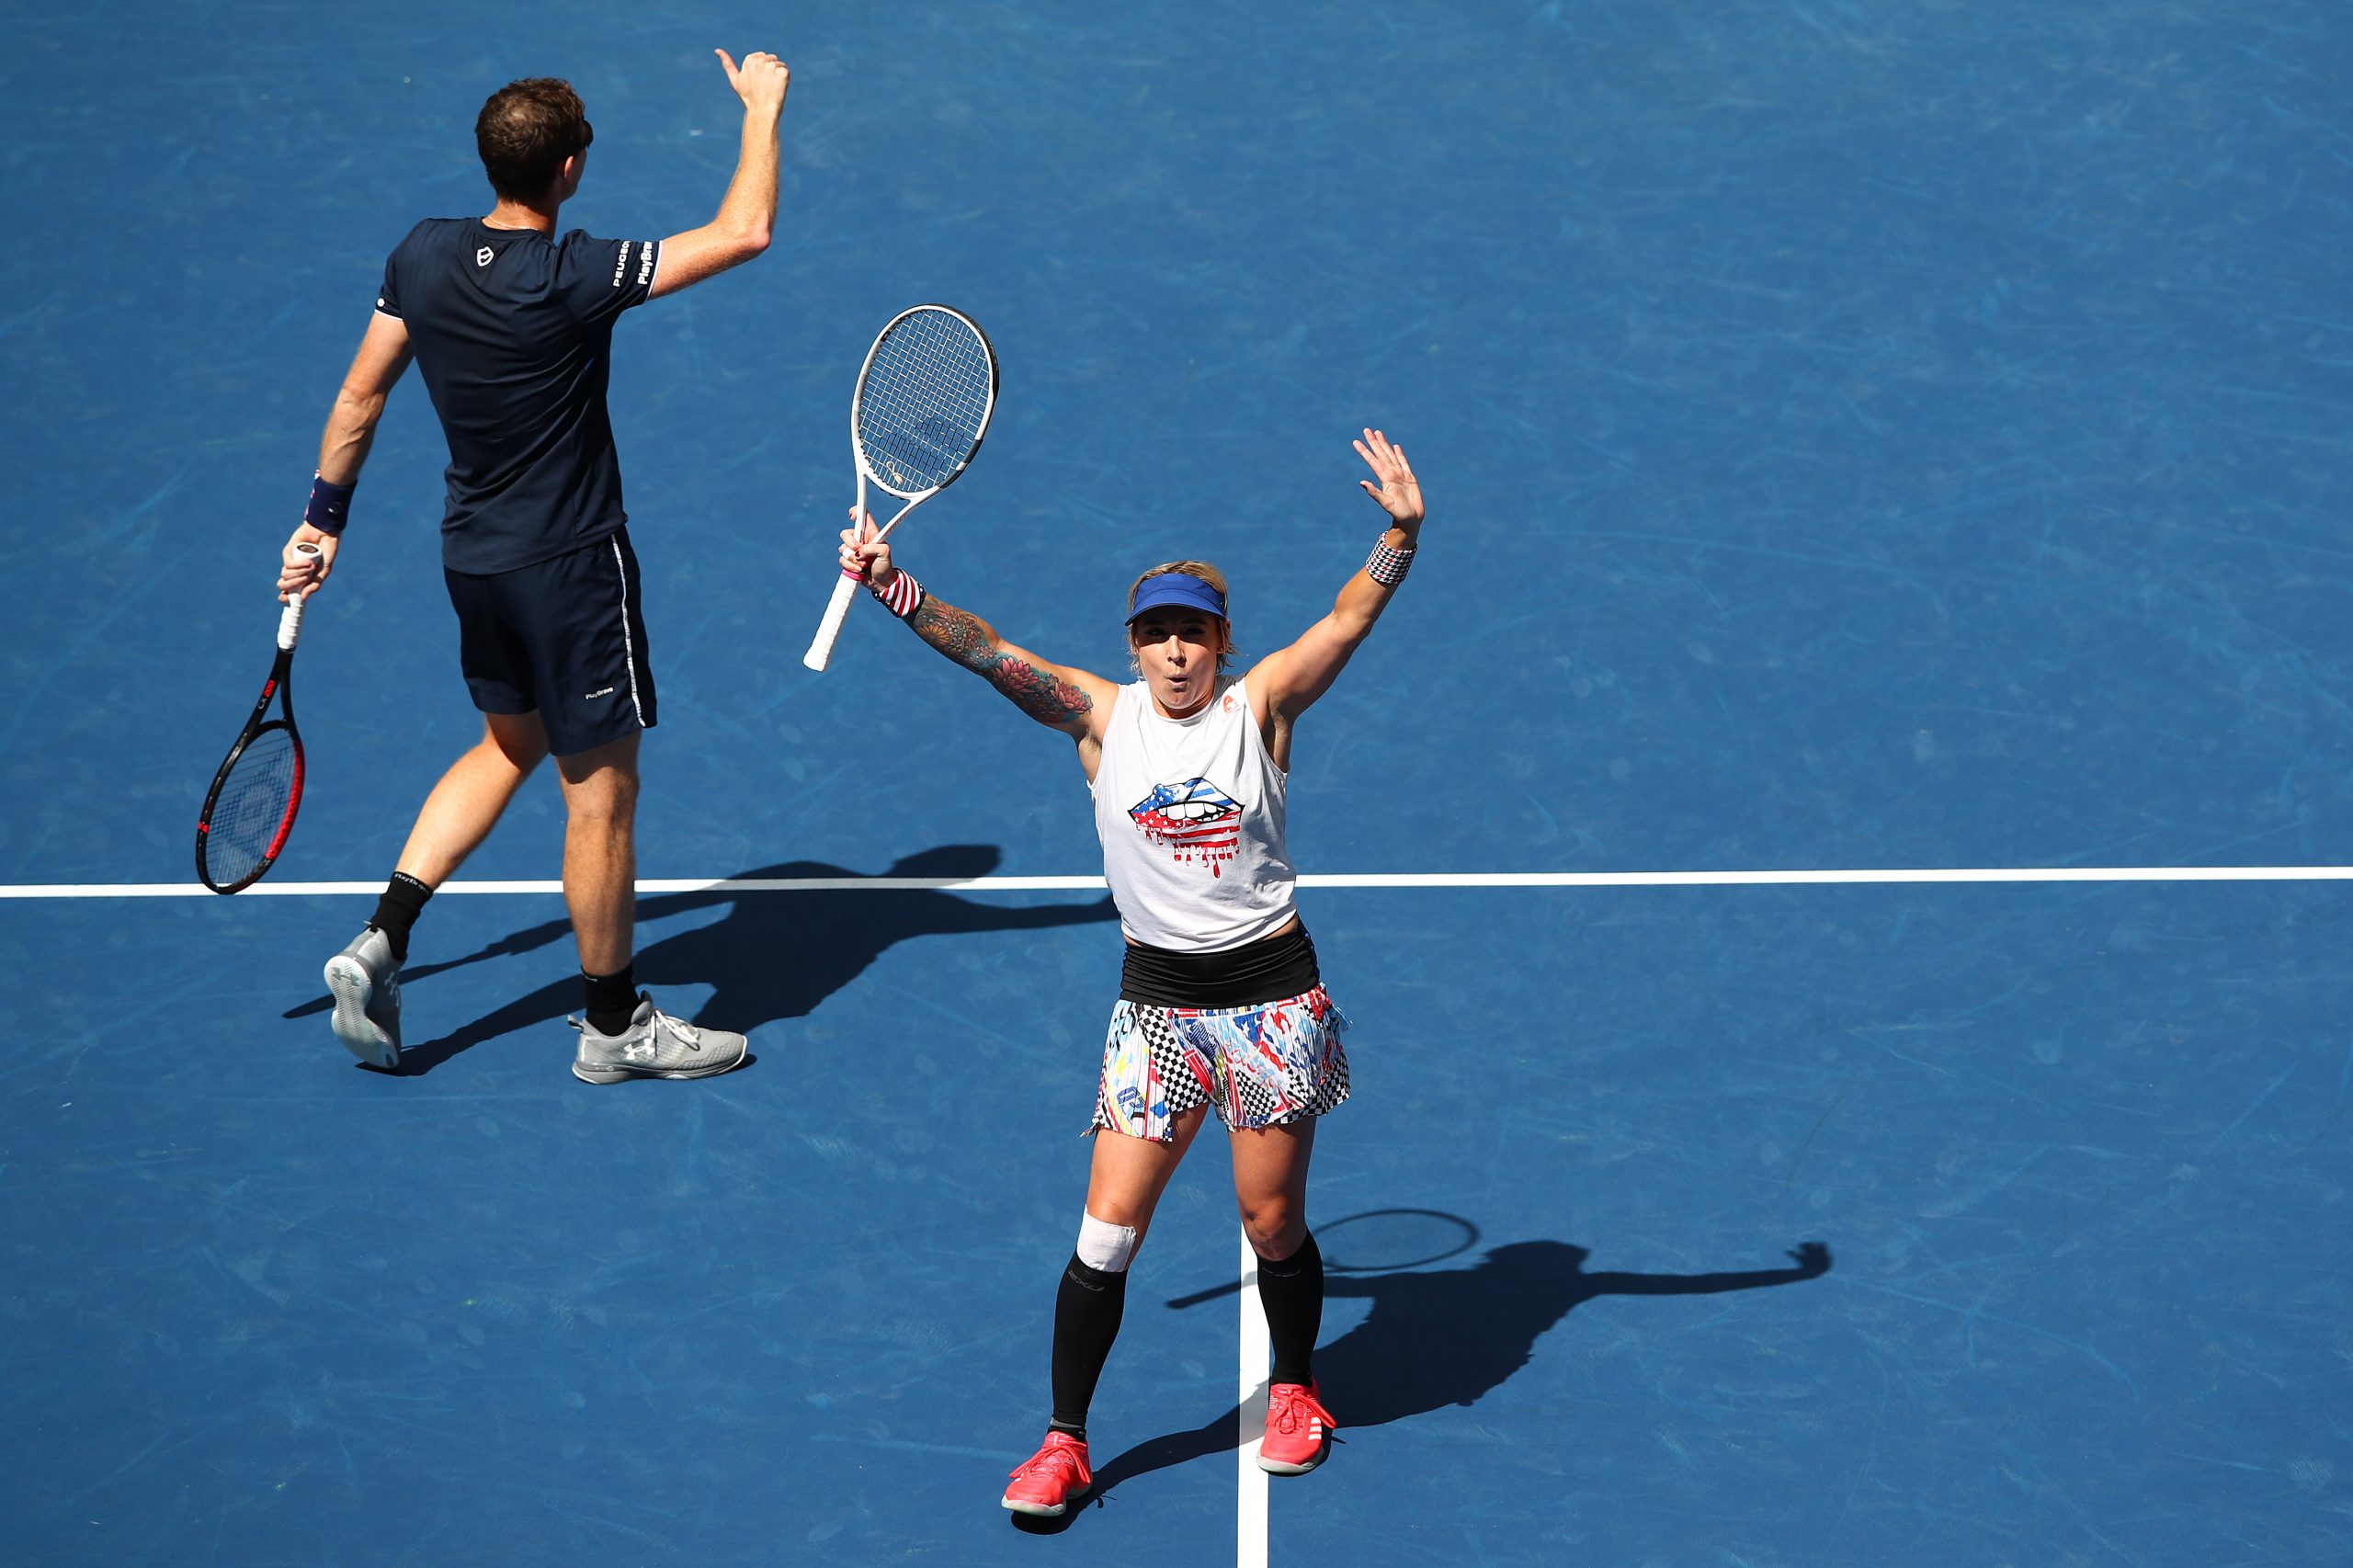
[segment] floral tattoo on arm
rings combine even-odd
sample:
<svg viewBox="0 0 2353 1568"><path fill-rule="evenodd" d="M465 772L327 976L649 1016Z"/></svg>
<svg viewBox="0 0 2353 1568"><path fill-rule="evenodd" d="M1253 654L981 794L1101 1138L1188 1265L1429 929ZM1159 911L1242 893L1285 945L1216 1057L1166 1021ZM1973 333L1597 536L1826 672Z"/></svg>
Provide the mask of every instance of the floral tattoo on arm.
<svg viewBox="0 0 2353 1568"><path fill-rule="evenodd" d="M1062 728L1082 719L1092 710L1091 696L1074 685L1007 653L988 623L926 593L907 623L924 641L955 663L981 676L1028 715L1047 725Z"/></svg>

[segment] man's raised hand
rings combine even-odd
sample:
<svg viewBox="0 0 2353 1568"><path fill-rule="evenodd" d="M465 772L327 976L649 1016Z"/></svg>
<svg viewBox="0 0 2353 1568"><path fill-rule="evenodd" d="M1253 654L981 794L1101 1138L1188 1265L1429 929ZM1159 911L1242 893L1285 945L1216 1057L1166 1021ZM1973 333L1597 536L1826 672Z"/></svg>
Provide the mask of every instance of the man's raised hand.
<svg viewBox="0 0 2353 1568"><path fill-rule="evenodd" d="M790 68L775 54L760 51L748 54L739 67L724 49L713 50L727 74L729 82L748 110L765 111L771 119L779 114L789 88Z"/></svg>

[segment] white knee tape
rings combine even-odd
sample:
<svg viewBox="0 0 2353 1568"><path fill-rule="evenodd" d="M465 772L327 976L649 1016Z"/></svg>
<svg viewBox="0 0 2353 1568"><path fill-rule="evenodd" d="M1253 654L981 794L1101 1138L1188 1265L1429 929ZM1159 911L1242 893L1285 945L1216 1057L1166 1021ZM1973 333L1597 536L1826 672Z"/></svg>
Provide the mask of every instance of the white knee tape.
<svg viewBox="0 0 2353 1568"><path fill-rule="evenodd" d="M1091 1213L1084 1216L1075 1249L1076 1256L1088 1267L1105 1273L1122 1273L1127 1269L1137 1246L1138 1233L1134 1228L1111 1224L1096 1218Z"/></svg>

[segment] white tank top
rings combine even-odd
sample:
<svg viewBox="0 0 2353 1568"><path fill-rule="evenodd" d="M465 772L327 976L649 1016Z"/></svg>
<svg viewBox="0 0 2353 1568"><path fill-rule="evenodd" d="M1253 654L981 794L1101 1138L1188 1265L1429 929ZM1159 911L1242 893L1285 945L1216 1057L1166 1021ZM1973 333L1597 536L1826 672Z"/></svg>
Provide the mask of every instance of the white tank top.
<svg viewBox="0 0 2353 1568"><path fill-rule="evenodd" d="M1202 710L1182 721L1161 716L1142 681L1123 687L1116 698L1092 789L1107 879L1128 937L1149 946L1188 951L1220 951L1268 937L1294 917L1294 871L1286 848L1286 777L1267 753L1241 679L1225 677Z"/></svg>

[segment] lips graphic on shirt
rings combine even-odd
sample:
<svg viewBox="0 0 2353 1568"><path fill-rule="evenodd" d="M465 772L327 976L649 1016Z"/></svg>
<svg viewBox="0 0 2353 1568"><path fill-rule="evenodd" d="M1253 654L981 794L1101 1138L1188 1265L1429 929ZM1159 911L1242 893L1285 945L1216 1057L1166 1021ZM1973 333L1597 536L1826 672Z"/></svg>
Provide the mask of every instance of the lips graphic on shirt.
<svg viewBox="0 0 2353 1568"><path fill-rule="evenodd" d="M1129 812L1142 832L1154 842L1171 849L1178 862L1206 865L1214 877L1222 875L1222 865L1235 857L1243 807L1229 795L1205 778L1197 777L1182 783L1158 785Z"/></svg>

